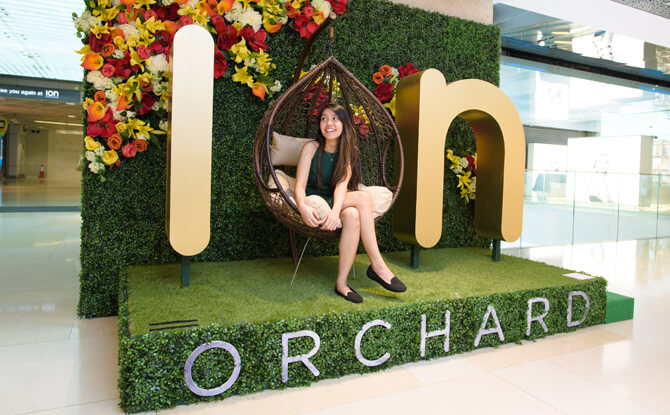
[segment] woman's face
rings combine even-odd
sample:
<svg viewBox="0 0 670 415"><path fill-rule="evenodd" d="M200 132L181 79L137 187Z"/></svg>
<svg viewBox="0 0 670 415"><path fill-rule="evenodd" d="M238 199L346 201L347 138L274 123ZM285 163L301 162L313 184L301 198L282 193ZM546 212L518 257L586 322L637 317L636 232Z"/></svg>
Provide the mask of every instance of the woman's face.
<svg viewBox="0 0 670 415"><path fill-rule="evenodd" d="M334 111L330 109L326 109L321 113L320 125L320 129L323 136L327 139L335 139L339 138L342 133L343 127L342 122Z"/></svg>

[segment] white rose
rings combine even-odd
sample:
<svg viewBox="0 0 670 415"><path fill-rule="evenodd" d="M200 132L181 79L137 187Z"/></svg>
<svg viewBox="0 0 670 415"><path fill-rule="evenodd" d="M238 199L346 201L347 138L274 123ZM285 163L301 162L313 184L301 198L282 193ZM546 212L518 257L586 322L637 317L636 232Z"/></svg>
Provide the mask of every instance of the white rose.
<svg viewBox="0 0 670 415"><path fill-rule="evenodd" d="M86 159L90 162L95 162L96 160L96 156L94 152L92 151L86 151L85 154Z"/></svg>
<svg viewBox="0 0 670 415"><path fill-rule="evenodd" d="M122 59L125 55L125 51L119 50L121 49L117 49L113 52L112 56L113 58L118 59Z"/></svg>
<svg viewBox="0 0 670 415"><path fill-rule="evenodd" d="M281 90L282 86L279 80L276 80L273 86L270 87L270 91L273 92L278 92Z"/></svg>
<svg viewBox="0 0 670 415"><path fill-rule="evenodd" d="M91 19L92 17L94 22L95 20L91 14L87 9L78 17L74 21L75 28L79 31L89 34L91 28L94 24L93 25Z"/></svg>
<svg viewBox="0 0 670 415"><path fill-rule="evenodd" d="M105 148L102 145L98 147L94 150L95 155L102 158L104 155Z"/></svg>
<svg viewBox="0 0 670 415"><path fill-rule="evenodd" d="M456 167L451 170L456 174L461 174L463 171L460 166Z"/></svg>
<svg viewBox="0 0 670 415"><path fill-rule="evenodd" d="M244 26L250 26L255 30L253 31L258 31L262 25L262 15L254 10L253 8L249 7L243 11L239 18L239 22Z"/></svg>
<svg viewBox="0 0 670 415"><path fill-rule="evenodd" d="M97 162L91 162L88 167L94 174L98 174L104 172L105 168L105 166L103 163Z"/></svg>
<svg viewBox="0 0 670 415"><path fill-rule="evenodd" d="M467 168L469 164L467 159L464 157L463 157L459 159L459 164L463 169Z"/></svg>
<svg viewBox="0 0 670 415"><path fill-rule="evenodd" d="M108 101L114 103L114 105L112 105L112 107L116 107L118 99L119 98L117 93L112 89L110 89L105 91L105 94Z"/></svg>
<svg viewBox="0 0 670 415"><path fill-rule="evenodd" d="M167 120L161 120L159 123L159 129L165 131L167 131L168 127L168 123Z"/></svg>
<svg viewBox="0 0 670 415"><path fill-rule="evenodd" d="M155 55L150 57L147 62L147 66L152 73L156 74L168 71L169 67L169 64L164 54Z"/></svg>
<svg viewBox="0 0 670 415"><path fill-rule="evenodd" d="M224 14L225 19L230 22L233 22L238 21L243 11L243 7L240 2L235 2L233 6L229 11Z"/></svg>
<svg viewBox="0 0 670 415"><path fill-rule="evenodd" d="M139 33L136 27L135 23L130 23L126 24L123 24L118 27L124 32L124 34L126 39L133 36L138 36L139 38Z"/></svg>
<svg viewBox="0 0 670 415"><path fill-rule="evenodd" d="M310 2L312 7L323 14L325 18L329 15L332 10L332 7L330 3L324 0L314 0Z"/></svg>
<svg viewBox="0 0 670 415"><path fill-rule="evenodd" d="M123 122L126 121L126 117L122 115L122 111L118 111L114 108L117 108L118 103L116 102L112 102L112 105L111 105L113 117L114 120Z"/></svg>

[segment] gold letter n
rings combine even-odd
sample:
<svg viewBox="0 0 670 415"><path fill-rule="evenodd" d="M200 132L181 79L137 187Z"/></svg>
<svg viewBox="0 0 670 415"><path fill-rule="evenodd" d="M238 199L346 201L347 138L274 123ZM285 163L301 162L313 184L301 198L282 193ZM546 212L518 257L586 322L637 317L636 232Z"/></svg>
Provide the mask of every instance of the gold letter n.
<svg viewBox="0 0 670 415"><path fill-rule="evenodd" d="M403 187L394 206L393 217L393 232L399 239L428 248L434 246L440 239L442 231L443 188L445 153L445 140L448 128L454 119L459 116L467 121L475 134L478 159L474 228L480 236L513 242L520 236L522 223L525 150L525 139L520 117L512 102L499 88L482 80L472 79L457 81L447 85L442 74L433 68L405 78L399 83L397 93L397 124L403 144L405 167Z"/></svg>

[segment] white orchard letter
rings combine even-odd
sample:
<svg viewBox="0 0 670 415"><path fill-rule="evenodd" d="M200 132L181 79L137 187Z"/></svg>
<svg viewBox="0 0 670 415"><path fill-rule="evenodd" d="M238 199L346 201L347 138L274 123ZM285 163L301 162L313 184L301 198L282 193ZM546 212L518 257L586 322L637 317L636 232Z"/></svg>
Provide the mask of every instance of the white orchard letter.
<svg viewBox="0 0 670 415"><path fill-rule="evenodd" d="M475 341L474 346L478 347L479 344L483 335L497 333L499 337L501 342L504 342L504 335L494 307L493 305L489 305L486 313L484 317L483 322L480 329ZM494 315L493 316L495 323L495 327L489 329L485 329L490 315Z"/></svg>
<svg viewBox="0 0 670 415"><path fill-rule="evenodd" d="M590 304L588 295L581 291L571 291L569 294L569 302L567 314L567 327L574 327L579 325L585 321L589 313ZM573 323L572 319L573 297L576 295L580 296L585 299L586 303L586 310L584 315L582 319Z"/></svg>
<svg viewBox="0 0 670 415"><path fill-rule="evenodd" d="M201 396L214 396L222 393L229 389L236 381L240 373L241 358L236 348L229 343L220 341L215 341L200 346L193 351L188 358L184 367L185 381L189 389L195 394ZM197 357L205 351L214 348L219 348L228 351L232 356L234 360L234 368L233 372L227 381L217 388L209 389L203 389L196 385L192 377L192 367Z"/></svg>
<svg viewBox="0 0 670 415"><path fill-rule="evenodd" d="M545 298L536 298L528 300L527 323L527 330L526 335L530 337L531 331L531 323L534 321L539 321L545 333L547 333L548 329L543 319L543 318L547 316L550 309L549 301ZM534 317L532 315L532 308L534 303L540 303L544 303L545 309L544 313L538 316Z"/></svg>
<svg viewBox="0 0 670 415"><path fill-rule="evenodd" d="M295 332L282 334L282 344L283 348L282 365L282 382L285 383L288 381L288 366L290 363L301 362L317 377L319 376L320 372L308 359L315 355L320 347L320 338L317 333L309 330ZM307 354L289 357L288 352L288 346L289 340L298 337L311 337L315 343L315 347L309 352Z"/></svg>
<svg viewBox="0 0 670 415"><path fill-rule="evenodd" d="M383 356L375 360L369 360L365 358L362 354L360 350L361 342L363 336L371 327L376 326L382 326L387 329L391 329L391 324L385 321L381 320L374 320L365 324L362 328L358 333L355 339L355 353L358 360L364 365L369 367L373 367L378 366L382 364L387 361L390 357L390 353L386 352Z"/></svg>
<svg viewBox="0 0 670 415"><path fill-rule="evenodd" d="M444 336L444 351L447 352L449 351L450 343L450 312L448 309L445 314L445 329L441 330L432 331L427 333L427 324L426 322L427 318L425 314L421 314L421 336L420 349L421 357L425 357L426 339L431 337Z"/></svg>

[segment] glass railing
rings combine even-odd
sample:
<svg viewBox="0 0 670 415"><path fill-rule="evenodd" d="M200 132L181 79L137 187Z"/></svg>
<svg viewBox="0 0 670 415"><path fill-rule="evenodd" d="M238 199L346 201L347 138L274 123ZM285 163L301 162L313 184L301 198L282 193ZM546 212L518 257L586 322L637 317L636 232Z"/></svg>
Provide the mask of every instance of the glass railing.
<svg viewBox="0 0 670 415"><path fill-rule="evenodd" d="M548 171L530 170L525 173L523 224L522 234L518 241L501 243L503 248L512 248L593 242L670 237L670 175L655 175Z"/></svg>

